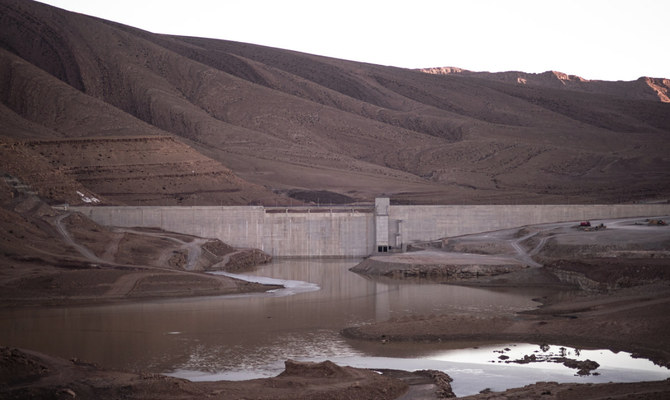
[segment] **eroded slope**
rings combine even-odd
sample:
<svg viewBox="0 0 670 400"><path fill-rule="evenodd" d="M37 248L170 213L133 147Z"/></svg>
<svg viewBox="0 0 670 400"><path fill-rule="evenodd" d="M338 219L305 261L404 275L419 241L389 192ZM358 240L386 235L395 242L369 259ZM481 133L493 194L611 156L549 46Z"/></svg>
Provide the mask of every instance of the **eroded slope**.
<svg viewBox="0 0 670 400"><path fill-rule="evenodd" d="M363 201L384 193L398 201L432 203L547 202L611 202L665 198L669 195L670 106L659 95L667 85L663 79L645 79L631 83L586 81L552 72L540 75L467 73L441 75L354 62L228 41L160 35L30 2L3 0L0 4L2 11L2 116L9 121L5 135L13 137L71 137L176 135L192 148L231 169L240 178L276 190L330 190ZM207 177L193 179L194 191L205 193L212 184ZM232 201L223 195L218 202Z"/></svg>

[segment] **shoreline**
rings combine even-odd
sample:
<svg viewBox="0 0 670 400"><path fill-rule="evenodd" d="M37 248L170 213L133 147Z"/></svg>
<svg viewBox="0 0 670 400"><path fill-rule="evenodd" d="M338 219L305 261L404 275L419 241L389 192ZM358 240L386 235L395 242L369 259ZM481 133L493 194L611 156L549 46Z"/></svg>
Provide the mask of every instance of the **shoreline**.
<svg viewBox="0 0 670 400"><path fill-rule="evenodd" d="M340 333L351 339L385 343L402 342L406 343L462 341L475 342L518 342L623 351L648 359L660 366L670 367L670 338L666 333L670 320L670 233L668 229L633 220L613 221L611 229L593 230L554 224L445 239L426 244L416 252L398 256L372 257L351 269L362 273L371 279L384 282L421 281L476 287L572 287L576 292L569 296L556 295L538 299L542 304L536 308L499 316L457 315L419 316L412 319L387 321L345 328ZM539 383L498 393L483 393L465 398L471 399L540 397L557 398L560 391L570 398L595 399L606 393L616 395L625 387L628 398L644 398L652 386L655 395L648 398L670 398L670 378L652 383L579 385ZM540 263L542 267L509 268L505 257ZM543 397L548 393L557 397ZM479 276L471 271L480 271Z"/></svg>
<svg viewBox="0 0 670 400"><path fill-rule="evenodd" d="M601 322L619 320L618 314L633 306L634 315L640 307L649 309L649 301L655 310L667 310L670 305L670 285L666 282L623 289L616 293L590 293L582 292L579 296L568 299L541 298L534 300L543 302L538 308L502 317L479 318L472 316L421 316L405 320L392 320L355 328L367 335L366 337L343 330L343 336L358 339L415 342L465 340L469 342L524 342L538 344L567 345L580 348L608 348L614 351L625 351L670 365L670 346L665 346L659 353L654 352L649 340L640 342L628 340L613 339L606 343L602 339L612 332L620 331L621 326L613 326L606 330L602 330ZM102 370L112 379L132 379L125 384L134 393L146 393L144 384L179 387L173 396L165 399L177 398L184 393L228 393L233 387L235 393L257 394L264 391L258 387L280 383L279 377L245 381L195 382L153 374L142 373L138 375L132 373ZM637 393L649 390L670 394L670 379L665 381L599 384L561 384L542 382L494 393L508 399L533 397L547 391L554 393L577 393L595 389L599 393L617 393L622 390ZM376 381L369 387L335 374L326 384L325 390L335 399L341 398L337 388L349 385L349 390L360 390L364 387L365 393L375 392L385 385L390 385L389 381ZM103 372L77 360L70 360L75 368L80 364L87 367L77 373L82 375L70 382L59 382L59 387L72 388L72 392L79 393L89 390L83 382ZM424 379L420 385L408 372L392 373L392 377L404 376L409 386L406 393L427 393L423 388L426 384L432 388L428 392L438 390L438 385ZM301 378L306 380L293 395L280 395L272 391L258 398L301 398L297 393L312 384L308 375ZM661 316L654 326L665 327L670 321L670 316ZM483 399L492 397L493 392L464 397L468 399ZM388 399L400 398L397 391L393 395L389 392L373 398ZM663 329L647 328L658 333L654 341L664 341ZM29 390L40 391L40 385L31 385ZM73 368L65 362L59 371ZM585 393L581 398L594 398ZM565 335L570 330L575 331L573 335ZM594 327L601 334L595 336ZM575 326L588 328L574 330ZM143 394L133 398L145 398ZM111 385L104 390L113 390ZM121 300L131 302L136 299Z"/></svg>
<svg viewBox="0 0 670 400"><path fill-rule="evenodd" d="M129 297L125 296L121 297L98 297L64 298L40 299L33 302L29 301L14 299L3 299L0 309L39 308L51 307L55 308L74 307L90 307L149 302L153 302L165 300L193 299L213 297L235 296L255 293L260 294L270 291L285 288L280 285L252 284L250 288L239 290L229 290L195 293L188 293L152 294L144 296Z"/></svg>
<svg viewBox="0 0 670 400"><path fill-rule="evenodd" d="M342 329L341 334L349 339L390 343L442 343L452 341L460 341L490 343L523 343L560 345L588 349L607 349L615 352L624 351L648 359L661 366L670 367L670 342L662 335L670 319L662 313L670 309L670 284L662 288L663 293L649 302L643 299L655 295L618 296L614 306L608 304L611 300L610 295L594 298L586 305L578 301L559 302L543 304L534 310L521 311L505 316L494 317L461 315L418 316L412 319L387 321ZM623 314L634 314L644 309L648 313L658 313L657 321L647 326L645 330L625 337L620 334L635 329L635 321L623 318ZM621 316L620 322L612 322L616 316Z"/></svg>
<svg viewBox="0 0 670 400"><path fill-rule="evenodd" d="M501 317L480 318L473 316L426 316L392 320L355 328L369 336L351 335L343 329L343 335L357 340L421 342L430 342L466 340L475 345L480 342L524 342L538 344L564 345L584 349L608 348L614 351L626 351L670 366L670 348L661 328L670 323L670 315L661 317L647 332L656 332L655 338L639 341L634 338L626 339L611 334L632 327L625 323L604 329L602 322L627 321L618 317L622 311L628 316L636 314L640 308L653 312L667 310L670 305L670 284L662 283L624 289L613 297L611 293L585 293L567 300L546 298L538 308ZM326 370L328 378L323 380L309 368L300 368L287 376L283 373L275 377L242 381L196 382L149 373L135 373L105 370L78 360L51 362L50 372L56 372L60 377L55 386L49 374L29 384L7 385L8 394L24 390L30 394L40 393L44 390L69 390L79 395L91 390L101 390L112 394L99 396L103 399L117 398L120 380L130 398L146 398L157 389L165 399L177 399L186 394L219 395L223 398L242 396L258 398L313 398L303 394L306 388L315 386L325 398L344 399L343 389L350 394L355 393L359 398L396 399L415 393L425 399L440 398L436 393L445 388L450 378L444 374L430 379L421 379L406 371L385 372L381 381L367 375L373 371L339 366L328 362L310 364L319 371ZM634 399L639 393L653 392L665 396L670 395L670 378L663 381L654 381L627 383L570 383L540 382L500 392L487 392L459 398L476 400L494 398L519 399L540 397L550 399L566 395L570 398L598 399L603 393L613 395L626 393ZM667 342L653 358L653 350L649 345L654 341ZM104 375L109 383L96 388L92 382ZM56 358L40 354L40 359L52 360ZM20 359L24 356L19 353L11 353ZM608 335L612 335L610 341L603 341ZM29 355L38 353L20 350ZM564 332L572 330L574 334L568 335ZM541 395L548 392L555 396Z"/></svg>
<svg viewBox="0 0 670 400"><path fill-rule="evenodd" d="M539 229L522 242L514 231L487 233L485 241L480 237L449 238L439 242L437 250L430 253L412 252L403 254L403 263L393 263L393 254L366 271L369 279L399 283L421 281L484 287L544 287L550 289L572 288L578 291L565 298L555 294L534 300L543 303L534 309L486 316L473 313L458 315L422 315L341 329L342 336L359 340L389 342L518 342L625 351L670 367L670 340L664 332L670 324L670 276L667 272L669 230L650 230L635 243L624 243L612 248L611 241L618 240L620 232L577 232L564 227L562 231ZM88 259L57 260L41 264L39 259L23 260L19 286L5 285L1 307L75 307L252 293L276 288L201 272L149 267L91 263ZM299 367L296 375L247 381L195 382L154 374L105 371L77 360L53 362L52 373L61 376L55 386L48 386L54 375L39 377L39 367L33 373L33 384L14 384L7 390L35 392L44 388L68 388L74 393L85 393L93 389L110 391L106 398L118 398L120 387L109 384L94 389L90 379L101 374L114 381L125 380L123 386L138 399L154 393L146 388L148 384L163 388L180 388L165 399L180 398L184 393L219 394L264 398L301 398L304 388L315 383L312 369ZM340 399L342 388L367 398L390 399L416 392L421 385L438 386L435 382L445 383L450 377L436 376L434 383L416 383L416 377L400 373L401 381L366 379L370 386L362 385L357 378L372 371L353 369L343 375L343 368L321 363L317 368L333 376L322 388L329 398ZM481 399L497 396L504 398L527 398L549 392L554 395L582 393L576 398L593 399L603 393L617 394L624 388L632 396L650 391L662 394L656 398L670 397L670 379L662 381L627 384L559 384L542 382L497 393L483 393L465 398ZM186 261L178 247L158 254L181 265ZM27 356L5 349L8 358L2 360L3 367ZM136 243L155 244L156 235L133 237ZM417 265L426 269L445 268L450 273L416 273ZM544 267L529 267L530 256L543 263ZM62 372L77 369L76 374L63 376ZM101 246L97 252L109 251L109 246ZM383 273L368 274L376 268ZM83 297L63 297L75 293ZM390 384L395 391L384 391ZM37 359L52 359L45 354ZM31 294L43 297L35 301ZM479 256L462 255L479 252ZM384 262L394 264L390 270Z"/></svg>

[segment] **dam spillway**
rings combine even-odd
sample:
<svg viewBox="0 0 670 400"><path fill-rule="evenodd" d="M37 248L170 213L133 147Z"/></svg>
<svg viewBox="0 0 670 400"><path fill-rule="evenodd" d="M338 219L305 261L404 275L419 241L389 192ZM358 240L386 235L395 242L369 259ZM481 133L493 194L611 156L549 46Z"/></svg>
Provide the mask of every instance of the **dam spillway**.
<svg viewBox="0 0 670 400"><path fill-rule="evenodd" d="M374 205L362 206L280 207L246 206L195 206L191 207L161 206L98 206L70 207L71 210L80 212L100 224L109 226L157 228L207 238L216 238L235 247L258 248L275 257L362 257L392 248L400 248L413 242L436 240L441 238L546 223L633 217L646 217L670 215L670 204L562 205L390 205L388 198L379 198Z"/></svg>

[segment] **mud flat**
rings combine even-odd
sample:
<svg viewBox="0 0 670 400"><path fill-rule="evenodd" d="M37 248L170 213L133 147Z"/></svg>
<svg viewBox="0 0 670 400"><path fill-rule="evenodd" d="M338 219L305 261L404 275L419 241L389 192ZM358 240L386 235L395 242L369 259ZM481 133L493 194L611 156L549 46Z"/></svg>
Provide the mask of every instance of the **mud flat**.
<svg viewBox="0 0 670 400"><path fill-rule="evenodd" d="M535 279L523 278L532 274L579 290L570 295L555 295L539 299L543 304L539 309L503 315L439 315L389 321L344 329L343 333L346 337L372 341L395 342L441 342L463 340L476 341L525 342L539 344L549 343L580 348L597 348L631 352L636 356L648 358L660 365L670 366L670 337L666 332L670 322L670 255L670 229L652 224L651 220L638 220L604 221L604 229L585 229L565 224L557 224L529 227L516 230L446 239L430 246L441 249L408 256L373 257L353 269L373 277L400 278L414 275L419 263L413 262L429 255L433 263L422 269L429 271L442 261L461 257L457 254L443 256L431 254L455 248L488 254L486 258L493 254L517 254L516 258L531 255L542 267L519 269L508 275L477 277L468 272L473 265L458 264L463 272L449 275L460 279L444 279L443 275L426 273L423 277L448 283L489 285L494 282L520 287ZM608 394L629 398L665 398L670 396L670 380L659 382L645 382L629 384L594 384L585 385L541 383L499 393L482 393L468 399L497 398L515 399L528 398L570 398L595 399ZM454 269L455 263L441 268Z"/></svg>
<svg viewBox="0 0 670 400"><path fill-rule="evenodd" d="M4 347L0 349L0 397L16 399L41 398L69 399L74 398L116 399L120 398L133 399L159 398L163 399L206 398L228 399L235 398L276 399L332 399L359 398L384 400L396 398L405 392L409 386L402 380L385 377L373 371L338 366L328 361L320 363L303 363L287 360L285 371L276 377L242 382L223 381L215 382L195 382L154 374L138 374L105 370L78 360L65 360L30 351Z"/></svg>
<svg viewBox="0 0 670 400"><path fill-rule="evenodd" d="M437 251L425 250L421 251L387 256L375 256L367 258L350 270L365 275L395 278L420 278L437 279L443 281L461 281L505 274L518 271L527 268L523 264L509 257L462 253L452 253Z"/></svg>

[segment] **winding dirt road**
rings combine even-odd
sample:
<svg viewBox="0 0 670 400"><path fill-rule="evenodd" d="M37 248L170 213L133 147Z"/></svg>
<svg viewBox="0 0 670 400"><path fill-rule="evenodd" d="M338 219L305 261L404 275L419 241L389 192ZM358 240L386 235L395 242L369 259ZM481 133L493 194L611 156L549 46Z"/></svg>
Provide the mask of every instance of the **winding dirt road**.
<svg viewBox="0 0 670 400"><path fill-rule="evenodd" d="M231 283L225 280L230 278L203 274L196 271L198 262L202 254L202 247L209 239L193 238L189 241L180 239L170 235L161 233L119 228L112 231L118 233L128 233L170 240L178 244L178 251L183 251L187 253L187 261L183 269L146 265L140 265L119 263L112 260L115 253L114 248L118 249L118 240L111 240L104 253L110 256L110 259L101 258L88 248L75 240L66 227L64 220L74 214L68 211L54 218L54 225L65 243L73 248L85 259L93 265L124 269L129 270L127 274L121 275L104 294L104 298L121 298L126 297L133 293L141 282L148 278L158 278L162 275L186 274L197 279L211 279L217 281L220 287L232 287ZM174 253L174 247L165 249L158 249L159 254L158 259L164 261L163 265L167 265L167 261Z"/></svg>
<svg viewBox="0 0 670 400"><path fill-rule="evenodd" d="M94 254L91 250L80 244L75 241L69 233L65 226L63 224L63 220L73 214L71 212L67 212L56 217L55 221L55 225L59 233L65 242L76 250L85 258L89 261L93 263L99 263L110 264L110 262L106 260L100 258Z"/></svg>

